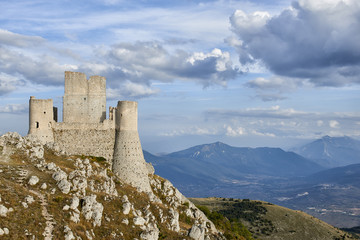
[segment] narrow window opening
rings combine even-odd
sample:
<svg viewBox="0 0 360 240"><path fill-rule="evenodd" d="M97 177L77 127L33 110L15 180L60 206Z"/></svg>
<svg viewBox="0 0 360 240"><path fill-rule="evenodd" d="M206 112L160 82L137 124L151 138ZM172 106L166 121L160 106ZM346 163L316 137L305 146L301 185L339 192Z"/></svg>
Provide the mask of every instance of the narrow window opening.
<svg viewBox="0 0 360 240"><path fill-rule="evenodd" d="M36 128L39 128L39 122L36 122Z"/></svg>
<svg viewBox="0 0 360 240"><path fill-rule="evenodd" d="M44 113L45 114L46 114L45 110Z"/></svg>

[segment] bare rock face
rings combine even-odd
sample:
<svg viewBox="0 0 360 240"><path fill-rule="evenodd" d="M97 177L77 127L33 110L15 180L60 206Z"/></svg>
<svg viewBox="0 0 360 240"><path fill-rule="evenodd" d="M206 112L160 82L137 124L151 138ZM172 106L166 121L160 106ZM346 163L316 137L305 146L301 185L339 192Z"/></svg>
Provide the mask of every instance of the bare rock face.
<svg viewBox="0 0 360 240"><path fill-rule="evenodd" d="M39 182L39 178L36 176L31 176L28 183L32 186L37 184Z"/></svg>
<svg viewBox="0 0 360 240"><path fill-rule="evenodd" d="M9 229L5 227L6 228L0 228L0 236L4 235L8 235L9 233Z"/></svg>
<svg viewBox="0 0 360 240"><path fill-rule="evenodd" d="M9 209L3 205L1 203L0 208L0 216L2 217L6 217L8 212L9 212Z"/></svg>
<svg viewBox="0 0 360 240"><path fill-rule="evenodd" d="M179 212L172 208L171 207L169 212L170 214L170 228L174 231L178 232L180 231L179 220Z"/></svg>
<svg viewBox="0 0 360 240"><path fill-rule="evenodd" d="M205 236L205 228L200 225L196 224L194 224L191 229L189 233L189 237L193 238L195 240L204 240Z"/></svg>
<svg viewBox="0 0 360 240"><path fill-rule="evenodd" d="M92 219L93 221L93 226L101 226L101 221L103 210L104 208L102 204L96 201L96 195L92 195L88 196L83 199L84 203L82 207L82 211L81 212L84 216L86 220L88 220Z"/></svg>
<svg viewBox="0 0 360 240"><path fill-rule="evenodd" d="M132 206L130 202L126 201L125 201L122 206L123 208L123 212L122 210L123 214L127 215L128 213L129 215L129 213L132 208Z"/></svg>
<svg viewBox="0 0 360 240"><path fill-rule="evenodd" d="M159 234L160 232L156 225L149 225L149 226L145 231L141 233L140 238L144 240L158 240L159 238Z"/></svg>
<svg viewBox="0 0 360 240"><path fill-rule="evenodd" d="M108 163L99 162L93 157L65 156L52 144L42 145L34 137L24 138L15 133L10 133L5 136L0 136L0 180L5 173L7 181L11 181L17 189L23 189L24 193L18 190L10 192L20 195L18 205L10 207L8 197L9 193L3 194L0 187L0 218L14 222L12 211L18 216L19 212L26 217L32 216L34 209L38 210L35 221L42 218L41 223L36 223L34 229L24 228L23 233L14 238L47 239L61 238L66 239L99 239L144 239L153 240L158 239L163 234L178 234L179 238L190 235L197 237L199 231L196 227L202 226L200 238L203 230L205 239L221 239L216 229L210 227L212 223L168 181L153 174L153 168L145 163L143 158L141 174L135 177L140 185L133 185L134 182L127 181L111 171ZM12 161L11 154L15 153L24 154L16 164L2 167ZM4 236L8 232L15 234L20 229L14 230L7 225L0 224ZM195 225L190 230L189 223L185 224L180 216L187 216ZM42 151L37 149L44 149L44 156L36 155L32 153ZM105 232L100 229L110 229ZM130 171L131 167L123 170ZM128 174L129 179L134 177ZM49 156L55 156L49 160ZM49 149L49 146L56 149ZM57 205L59 209L53 207Z"/></svg>

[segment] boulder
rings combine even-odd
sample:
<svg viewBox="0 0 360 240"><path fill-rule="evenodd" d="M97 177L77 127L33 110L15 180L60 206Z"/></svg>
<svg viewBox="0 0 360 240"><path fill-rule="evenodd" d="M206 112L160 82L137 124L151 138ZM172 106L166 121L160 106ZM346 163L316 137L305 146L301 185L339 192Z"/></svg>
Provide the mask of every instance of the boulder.
<svg viewBox="0 0 360 240"><path fill-rule="evenodd" d="M28 184L32 186L35 185L39 182L39 178L36 176L31 176L28 183L30 183Z"/></svg>

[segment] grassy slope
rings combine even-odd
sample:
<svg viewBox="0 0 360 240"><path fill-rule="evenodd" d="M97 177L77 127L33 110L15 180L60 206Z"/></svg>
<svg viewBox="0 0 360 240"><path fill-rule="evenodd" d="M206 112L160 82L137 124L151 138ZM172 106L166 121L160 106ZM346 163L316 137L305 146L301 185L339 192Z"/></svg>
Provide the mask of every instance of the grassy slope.
<svg viewBox="0 0 360 240"><path fill-rule="evenodd" d="M318 240L353 239L350 235L322 221L303 212L291 210L280 206L258 201L249 201L251 206L258 206L266 208L266 214L259 213L255 213L250 209L243 209L243 217L241 220L244 225L252 232L254 237L258 239L268 239L275 240L279 239L290 240L309 240L314 239ZM232 213L233 217L238 211L234 205L242 206L245 203L249 205L246 201L218 198L192 198L191 200L197 205L206 206L213 211L218 211L227 214ZM245 220L244 218L250 218L253 220L249 221Z"/></svg>

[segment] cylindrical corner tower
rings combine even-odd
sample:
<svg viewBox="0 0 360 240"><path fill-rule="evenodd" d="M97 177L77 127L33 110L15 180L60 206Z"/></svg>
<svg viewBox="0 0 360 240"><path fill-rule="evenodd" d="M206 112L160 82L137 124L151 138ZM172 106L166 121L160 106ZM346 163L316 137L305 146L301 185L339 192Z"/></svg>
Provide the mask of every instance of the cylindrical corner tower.
<svg viewBox="0 0 360 240"><path fill-rule="evenodd" d="M53 131L52 127L54 117L53 100L51 99L37 99L33 96L31 96L29 102L29 130L28 134L35 136L44 143L50 142L54 142Z"/></svg>
<svg viewBox="0 0 360 240"><path fill-rule="evenodd" d="M113 171L120 179L144 192L151 192L151 189L148 176L148 172L142 150L137 127L137 102L129 101L119 101L116 110L116 135L114 152L113 163Z"/></svg>

